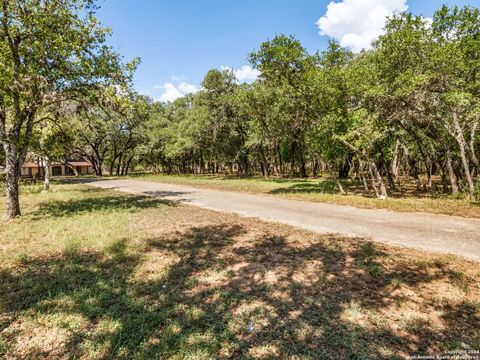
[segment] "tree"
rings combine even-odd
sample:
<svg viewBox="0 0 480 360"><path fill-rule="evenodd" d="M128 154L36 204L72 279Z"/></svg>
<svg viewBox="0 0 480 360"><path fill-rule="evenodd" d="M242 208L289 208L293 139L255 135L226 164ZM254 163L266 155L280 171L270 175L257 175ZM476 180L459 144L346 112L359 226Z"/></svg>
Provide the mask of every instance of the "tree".
<svg viewBox="0 0 480 360"><path fill-rule="evenodd" d="M205 76L201 90L170 103L151 106L142 139L147 139L140 146L141 162L157 171L188 173L216 173L261 174L265 176L316 176L325 171L334 180L339 191L344 192L345 179L360 181L367 195L372 188L378 197L387 197L387 192L404 192L411 181L416 183L416 194L437 192L437 175L441 179L443 191L454 195L466 193L474 201L478 196L480 163L480 11L474 7L443 7L434 14L433 21L407 13L395 14L386 21L384 34L373 43L372 49L354 54L332 40L325 51L311 55L294 36L279 35L261 44L258 50L249 55L249 61L261 74L252 84L238 84L231 71L210 70ZM118 144L125 143L120 135Z"/></svg>
<svg viewBox="0 0 480 360"><path fill-rule="evenodd" d="M419 185L417 165L422 161L427 169L427 187L431 187L432 166L436 163L441 167L444 178L449 178L452 193L458 192L458 179L465 181L471 198L476 199L474 177L478 170L478 158L476 154L475 141L478 128L478 105L479 83L477 75L479 68L479 32L480 18L478 9L466 7L461 10L457 8L450 9L444 6L435 13L432 25L422 18L408 14L398 14L387 22L385 34L375 44L375 67L379 72L379 83L383 93L373 100L382 117L410 137L418 158L412 158L412 152L408 155L411 167Z"/></svg>
<svg viewBox="0 0 480 360"><path fill-rule="evenodd" d="M480 170L479 157L475 145L480 123L480 80L478 75L480 71L480 10L469 7L449 9L446 5L435 13L432 26L433 52L431 59L432 72L436 75L438 98L441 105L439 121L456 142L461 165L471 200L476 200L475 178Z"/></svg>
<svg viewBox="0 0 480 360"><path fill-rule="evenodd" d="M339 140L338 136L344 135L352 121L352 106L352 100L356 94L352 91L352 82L349 78L353 54L349 51L340 47L335 41L330 41L327 50L321 53L319 61L320 66L314 75L311 86L317 95L310 102L316 116L316 120L307 134L307 143L316 158L320 158L325 162L329 172L336 183L340 193L345 193L339 178L348 178L353 153L350 147L346 147L343 142Z"/></svg>
<svg viewBox="0 0 480 360"><path fill-rule="evenodd" d="M127 175L129 169L137 153L138 146L146 141L145 126L150 113L151 101L147 97L133 93L126 95L116 97L116 106L111 108L113 112L112 117L116 120L111 129L110 137L110 153L107 160L109 163L110 174L112 176L116 167L116 175Z"/></svg>
<svg viewBox="0 0 480 360"><path fill-rule="evenodd" d="M3 144L6 157L6 189L7 197L6 218L10 219L20 215L19 190L20 169L27 153L34 128L42 119L37 116L41 109L69 98L80 91L94 87L98 84L122 80L122 69L119 56L105 45L105 38L109 30L99 25L98 20L94 17L95 5L92 0L0 0L0 139Z"/></svg>
<svg viewBox="0 0 480 360"><path fill-rule="evenodd" d="M198 105L204 108L208 116L205 123L204 136L204 141L208 142L208 153L216 172L218 162L229 163L237 163L239 174L248 174L248 152L245 147L247 138L248 125L243 116L241 115L237 96L239 89L235 76L231 70L217 71L219 70L210 70L206 75L202 83L202 89L197 96L198 100Z"/></svg>
<svg viewBox="0 0 480 360"><path fill-rule="evenodd" d="M58 126L58 121L54 122L45 120L36 127L33 131L30 147L32 153L38 157L39 163L43 164L44 188L45 191L49 191L50 187L50 169L51 161L64 162L67 166L67 158L69 154L69 148L72 141L71 132Z"/></svg>
<svg viewBox="0 0 480 360"><path fill-rule="evenodd" d="M289 131L285 133L290 139L291 146L289 155L291 163L291 176L295 174L297 158L300 163L300 170L302 177L307 177L305 158L305 144L304 137L310 126L315 115L310 104L315 95L311 90L310 82L317 69L318 57L309 55L297 39L279 34L273 40L262 43L259 50L250 54L249 59L253 66L260 70L261 74L260 80L268 86L280 89L287 105L284 109L289 120Z"/></svg>

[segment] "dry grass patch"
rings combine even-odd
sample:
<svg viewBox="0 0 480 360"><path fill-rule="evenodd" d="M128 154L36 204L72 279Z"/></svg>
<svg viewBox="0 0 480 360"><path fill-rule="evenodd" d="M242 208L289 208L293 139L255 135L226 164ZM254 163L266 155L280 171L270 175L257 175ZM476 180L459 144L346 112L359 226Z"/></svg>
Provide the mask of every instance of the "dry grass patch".
<svg viewBox="0 0 480 360"><path fill-rule="evenodd" d="M25 217L0 226L0 356L8 358L71 358L88 359L111 358L140 359L163 358L218 358L391 359L405 358L409 355L439 353L447 349L480 348L480 265L452 256L433 255L415 250L395 248L334 235L319 235L281 225L150 199L72 185L57 185L54 194L30 193L24 195Z"/></svg>

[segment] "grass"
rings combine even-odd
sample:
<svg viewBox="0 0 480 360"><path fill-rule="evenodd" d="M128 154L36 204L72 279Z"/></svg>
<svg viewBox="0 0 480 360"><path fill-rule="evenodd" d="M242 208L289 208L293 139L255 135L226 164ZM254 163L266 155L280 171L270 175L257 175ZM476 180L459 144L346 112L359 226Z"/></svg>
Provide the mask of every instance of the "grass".
<svg viewBox="0 0 480 360"><path fill-rule="evenodd" d="M480 218L480 203L470 201L465 198L448 196L437 192L431 194L426 192L416 193L412 183L406 182L406 186L392 193L390 199L384 200L375 198L373 194L367 195L363 194L363 188L359 182L347 180L342 183L349 194L343 195L338 193L335 183L329 179L283 179L245 178L205 175L175 175L153 174L141 174L134 176L145 180L187 185L204 188L209 188L219 190L243 192L254 194L270 195L299 200L347 205L363 208L376 209L385 209L404 212L420 212L460 216L465 217Z"/></svg>
<svg viewBox="0 0 480 360"><path fill-rule="evenodd" d="M38 359L74 358L79 359L147 359L162 358L185 359L242 358L353 359L399 359L416 354L436 354L446 350L467 348L480 349L480 265L457 257L436 255L331 235L319 235L285 226L142 197L89 188L85 186L54 184L52 193L42 193L39 187L25 186L22 191L23 217L0 225L0 357Z"/></svg>

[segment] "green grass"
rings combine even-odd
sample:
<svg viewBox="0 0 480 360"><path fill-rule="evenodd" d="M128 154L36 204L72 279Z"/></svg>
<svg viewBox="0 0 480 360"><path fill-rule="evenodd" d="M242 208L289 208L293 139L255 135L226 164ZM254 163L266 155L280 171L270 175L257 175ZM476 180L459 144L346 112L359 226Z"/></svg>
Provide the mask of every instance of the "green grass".
<svg viewBox="0 0 480 360"><path fill-rule="evenodd" d="M0 224L0 358L149 359L162 358L185 359L246 358L353 359L403 358L415 354L429 354L463 347L480 348L480 265L457 257L435 255L331 235L319 235L289 227L148 198L89 188L85 186L54 183L52 193L43 193L37 185L22 188L23 218ZM0 198L0 212L5 199Z"/></svg>
<svg viewBox="0 0 480 360"><path fill-rule="evenodd" d="M229 177L205 175L182 175L142 174L134 176L145 180L187 185L218 190L232 191L279 196L292 199L316 202L321 202L354 206L359 208L382 209L405 212L421 212L460 216L465 217L480 218L480 203L476 203L463 198L449 196L436 192L432 194L426 193L415 194L411 183L406 183L405 188L395 191L389 199L385 200L375 198L372 194L365 196L361 185L355 181L347 180L342 183L349 194L345 195L339 194L334 182L329 179L274 179Z"/></svg>

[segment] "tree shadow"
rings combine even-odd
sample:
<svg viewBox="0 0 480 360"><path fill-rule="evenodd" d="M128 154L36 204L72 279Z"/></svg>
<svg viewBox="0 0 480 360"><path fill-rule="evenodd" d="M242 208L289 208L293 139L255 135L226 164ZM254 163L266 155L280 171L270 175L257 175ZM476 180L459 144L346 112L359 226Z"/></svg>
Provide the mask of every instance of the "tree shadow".
<svg viewBox="0 0 480 360"><path fill-rule="evenodd" d="M106 196L90 197L83 199L63 201L49 201L40 203L38 207L32 214L33 219L43 219L46 217L60 217L76 215L100 211L111 211L124 210L133 212L139 209L156 208L162 205L174 205L173 202L162 199L145 196L120 196ZM92 190L88 189L88 194L92 195Z"/></svg>
<svg viewBox="0 0 480 360"><path fill-rule="evenodd" d="M315 182L297 183L292 185L288 187L271 190L269 193L272 194L305 194L318 193L333 194L338 193L337 186L333 180L321 180L323 181Z"/></svg>
<svg viewBox="0 0 480 360"><path fill-rule="evenodd" d="M188 194L190 192L180 191L162 191L156 190L158 191L147 191L143 193L147 195L158 198L168 198L174 201L175 201L175 198L179 198L179 199L184 195Z"/></svg>
<svg viewBox="0 0 480 360"><path fill-rule="evenodd" d="M400 330L393 325L413 296L407 289L427 289L429 284L436 281L462 281L462 277L440 262L421 264L385 261L389 256L378 245L354 239L350 248L340 246L337 236L304 244L293 242L283 236L254 233L240 225L218 224L196 227L149 239L139 248L130 248L126 239L116 243L105 254L74 251L55 257L25 259L16 271L4 269L0 274L0 302L2 313L9 314L0 326L0 333L17 320L21 313L46 314L73 314L81 316L89 325L70 332L67 345L49 352L33 350L26 357L83 357L86 345L99 350L94 358L189 358L289 358L356 359L401 358L411 354L426 354L444 347L458 347L463 342L479 346L478 325L480 321L478 306L471 302L449 303L427 302L420 304L438 312L444 326L436 328L425 318L412 316L406 319L407 324ZM159 265L152 268L150 262Z"/></svg>
<svg viewBox="0 0 480 360"><path fill-rule="evenodd" d="M265 177L251 176L243 177L233 176L229 176L227 177L222 177L222 180L232 180L236 179L245 180L251 180L252 182L261 181L282 184L290 184L307 183L311 180L299 178L293 178L295 179L284 177Z"/></svg>

